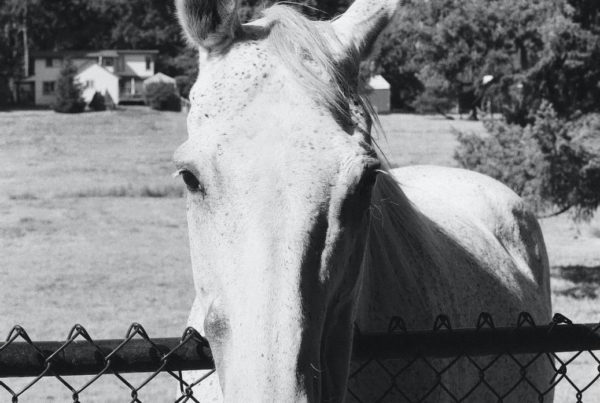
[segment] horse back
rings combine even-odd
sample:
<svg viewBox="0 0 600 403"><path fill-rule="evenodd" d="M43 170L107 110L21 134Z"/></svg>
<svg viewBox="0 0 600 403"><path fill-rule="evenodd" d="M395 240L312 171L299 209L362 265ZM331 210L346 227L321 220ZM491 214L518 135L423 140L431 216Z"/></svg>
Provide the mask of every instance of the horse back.
<svg viewBox="0 0 600 403"><path fill-rule="evenodd" d="M409 205L404 205L396 200L388 205L398 209L414 209L414 220L397 220L409 223L408 228L397 228L397 234L393 230L371 231L371 237L380 233L393 235L395 242L411 243L410 247L395 245L376 238L368 254L357 317L358 328L367 331L383 331L390 316L401 316L410 330L431 329L436 316L443 313L449 317L454 328L474 327L481 311L491 313L497 326L514 326L520 311L530 312L537 323L549 323L551 312L548 260L542 234L536 218L517 195L501 183L483 175L459 169L423 166L396 169L391 171ZM445 359L413 360L409 357L405 360L386 361L387 372L381 372L377 366L368 367L349 383L355 396L360 396L359 401L368 401L386 395L382 402L419 401L421 396L428 396L424 401L439 402L456 401L439 387L431 391L439 381L457 396L470 396L463 401L470 402L497 401L498 397L490 388L501 394L510 393L503 402L535 401L538 396L534 389L523 383L515 387L520 381L519 367L508 357L479 357L472 360L463 359L455 362ZM527 379L540 390L546 390L553 372L550 363L539 360L528 367ZM399 211L386 212L382 205L376 205L380 218L370 224L385 226ZM397 388L390 392L385 373L403 373ZM480 374L474 363L486 368L486 381L489 387L481 387L472 393L468 392L480 381ZM447 368L441 378L431 368ZM547 393L544 401L552 402L552 392ZM525 356L517 359L526 362L533 357ZM361 363L353 363L354 369Z"/></svg>
<svg viewBox="0 0 600 403"><path fill-rule="evenodd" d="M549 321L551 312L549 263L542 232L535 216L522 199L505 185L485 175L461 169L430 166L416 166L396 169L392 172L403 191L416 208L436 229L434 242L436 250L441 251L441 264L448 263L458 265L473 266L474 260L482 267L475 268L484 275L492 275L500 280L500 290L480 289L482 293L495 292L500 302L502 298L514 306L505 306L501 303L496 304L501 319L502 312L520 310L529 311L541 322ZM461 267L446 269L448 283L456 286L463 282L468 282L469 278L461 276ZM470 276L471 281L476 280L475 273L462 273ZM466 256L466 262L461 262L460 254ZM458 248L462 253L451 253Z"/></svg>

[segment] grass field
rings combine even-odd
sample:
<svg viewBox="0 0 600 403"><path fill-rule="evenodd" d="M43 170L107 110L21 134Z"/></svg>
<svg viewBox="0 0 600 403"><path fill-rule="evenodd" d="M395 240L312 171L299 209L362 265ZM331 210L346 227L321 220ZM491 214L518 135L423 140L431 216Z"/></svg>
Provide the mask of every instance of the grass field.
<svg viewBox="0 0 600 403"><path fill-rule="evenodd" d="M184 114L154 112L144 108L129 108L124 110L71 116L45 111L0 113L0 337L6 335L14 324L22 324L34 340L65 338L72 324L82 323L94 338L115 338L123 336L131 322L141 322L151 336L176 336L182 332L193 296L185 220L185 203L180 182L172 178L171 154L186 137ZM553 268L553 296L555 309L580 322L600 321L600 216L588 224L574 224L565 216L542 221ZM476 122L407 115L391 115L381 117L387 136L379 141L389 159L396 165L423 163L455 166L452 155L456 143L450 129L479 132L483 128ZM84 393L84 402L123 402L129 394L110 377ZM69 401L70 394L54 379L43 382L53 387L35 387L20 400L27 402ZM172 395L173 386L166 380L151 383L141 396L143 402L162 402ZM0 390L0 402L7 401L9 395Z"/></svg>

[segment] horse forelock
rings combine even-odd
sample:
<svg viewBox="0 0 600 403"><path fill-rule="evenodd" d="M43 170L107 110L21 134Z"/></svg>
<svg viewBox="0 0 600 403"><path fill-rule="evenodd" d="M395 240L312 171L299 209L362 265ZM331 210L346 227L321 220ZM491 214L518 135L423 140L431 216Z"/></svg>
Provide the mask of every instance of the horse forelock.
<svg viewBox="0 0 600 403"><path fill-rule="evenodd" d="M371 132L373 128L376 135L384 133L377 115L367 97L358 94L358 73L361 60L358 50L352 51L342 47L330 23L310 20L289 6L275 5L263 11L263 17L269 29L268 41L270 46L303 86L321 103L342 119L353 125L355 130L360 130L381 160L383 168L373 189L370 206L369 242L366 247L365 256L378 256L393 265L382 270L399 270L397 259L385 255L391 250L398 251L398 244L402 249L401 253L407 257L407 268L401 268L417 272L421 266L428 263L418 259L423 253L423 246L431 236L427 227L422 225L419 211L408 199L388 169L388 161ZM366 258L364 262L366 270L370 270L375 263L373 259ZM343 51L350 53L339 54Z"/></svg>
<svg viewBox="0 0 600 403"><path fill-rule="evenodd" d="M342 45L330 22L312 20L287 5L274 5L264 10L262 19L269 29L268 42L269 46L296 78L299 84L305 88L317 102L331 111L342 123L350 125L360 125L365 131L370 132L370 125L373 118L370 107L364 104L365 100L359 95L357 89L360 55L357 49L349 49ZM368 122L358 122L353 109L355 103L366 113Z"/></svg>

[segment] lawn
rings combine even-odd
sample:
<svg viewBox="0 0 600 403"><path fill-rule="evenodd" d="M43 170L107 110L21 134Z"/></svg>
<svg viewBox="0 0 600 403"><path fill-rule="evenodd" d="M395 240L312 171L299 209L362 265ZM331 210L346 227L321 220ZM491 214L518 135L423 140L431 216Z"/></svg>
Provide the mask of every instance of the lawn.
<svg viewBox="0 0 600 403"><path fill-rule="evenodd" d="M0 113L0 337L7 334L13 325L22 324L34 340L65 338L72 324L82 323L94 338L122 338L131 322L141 322L151 336L177 336L182 332L193 297L182 185L172 177L171 153L186 137L185 114L153 112L140 106L122 110L70 116L46 111ZM574 224L564 216L542 221L553 268L553 293L555 309L580 322L600 321L600 216L588 224ZM382 124L387 134L379 143L394 166L421 163L455 166L452 156L455 140L450 128L481 133L481 123L408 115L382 116ZM108 377L83 394L85 402L123 402L129 393ZM53 387L35 387L19 401L34 402L68 401L70 394L55 379L43 382ZM151 383L140 396L143 402L162 402L172 395L173 385L166 380ZM0 401L7 401L8 395L0 390Z"/></svg>

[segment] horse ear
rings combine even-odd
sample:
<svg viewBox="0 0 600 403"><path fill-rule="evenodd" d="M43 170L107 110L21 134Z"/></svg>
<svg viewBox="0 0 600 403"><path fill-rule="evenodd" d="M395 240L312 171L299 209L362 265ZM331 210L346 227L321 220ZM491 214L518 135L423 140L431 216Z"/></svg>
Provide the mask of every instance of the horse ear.
<svg viewBox="0 0 600 403"><path fill-rule="evenodd" d="M367 57L371 50L372 46L379 35L391 20L398 7L406 2L406 0L356 0L346 12L332 22L334 30L342 44L348 50L357 50L362 58Z"/></svg>
<svg viewBox="0 0 600 403"><path fill-rule="evenodd" d="M235 37L241 25L238 13L238 0L176 0L177 11L180 23L189 40L194 44L204 48L209 51L227 46Z"/></svg>

